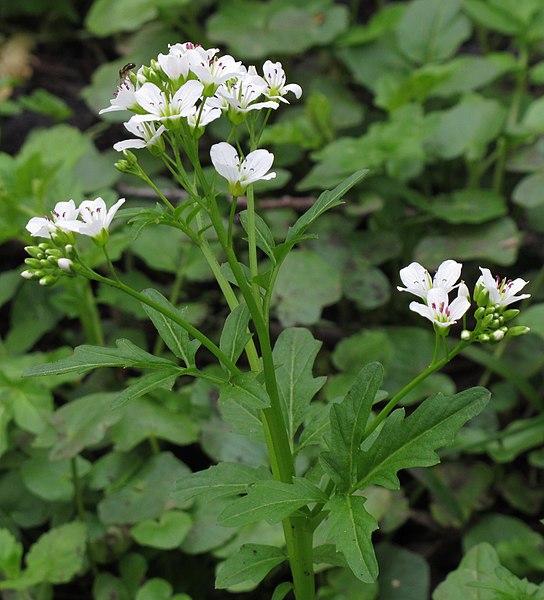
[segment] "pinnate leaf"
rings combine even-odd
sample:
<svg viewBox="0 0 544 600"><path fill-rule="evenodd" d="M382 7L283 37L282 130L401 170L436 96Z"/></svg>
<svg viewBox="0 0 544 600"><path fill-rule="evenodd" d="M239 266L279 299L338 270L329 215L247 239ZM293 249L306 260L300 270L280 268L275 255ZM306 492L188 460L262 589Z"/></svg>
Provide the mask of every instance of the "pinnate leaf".
<svg viewBox="0 0 544 600"><path fill-rule="evenodd" d="M249 583L256 585L261 582L271 569L285 561L287 557L281 549L274 546L255 544L246 544L240 547L239 552L230 556L219 568L216 579L215 585L217 589L222 589L243 583Z"/></svg>
<svg viewBox="0 0 544 600"><path fill-rule="evenodd" d="M61 374L72 372L84 372L95 368L104 367L160 368L172 367L173 363L166 359L155 356L145 351L126 339L118 339L116 342L117 348L106 348L98 346L84 345L76 347L72 356L55 362L33 367L25 372L23 376L39 376Z"/></svg>
<svg viewBox="0 0 544 600"><path fill-rule="evenodd" d="M330 499L324 507L329 513L327 528L327 539L335 544L338 551L343 554L348 564L357 578L364 582L370 583L376 580L378 573L378 566L371 538L372 532L378 528L377 520L365 509L365 498L361 496L337 495Z"/></svg>
<svg viewBox="0 0 544 600"><path fill-rule="evenodd" d="M151 307L146 304L142 303L142 307L155 326L159 334L165 343L177 358L183 360L186 366L190 367L195 365L195 355L200 345L199 340L190 340L188 332L183 327L161 312ZM142 294L168 311L185 319L186 309L179 310L157 290L151 288L143 291Z"/></svg>
<svg viewBox="0 0 544 600"><path fill-rule="evenodd" d="M388 417L375 441L367 452L361 452L358 464L359 481L356 486L362 489L371 484L376 484L392 489L400 488L397 472L406 468L430 466L440 462L436 450L452 442L456 433L467 421L481 412L487 404L490 394L486 389L475 387L452 396L445 396L439 393L427 399L408 417L404 419L404 409L396 410Z"/></svg>
<svg viewBox="0 0 544 600"><path fill-rule="evenodd" d="M291 484L273 480L258 482L249 488L247 495L237 500L227 507L219 516L219 522L225 526L237 527L258 521L265 520L272 524L290 516L296 511L307 504L318 502L324 503L327 499L323 492L309 481L301 478L295 478Z"/></svg>
<svg viewBox="0 0 544 600"><path fill-rule="evenodd" d="M178 481L172 496L180 504L197 496L206 502L210 502L220 497L245 493L250 485L256 481L270 479L270 475L267 469L263 467L255 468L240 463L222 462L205 470L193 473Z"/></svg>
<svg viewBox="0 0 544 600"><path fill-rule="evenodd" d="M383 380L383 366L379 363L375 362L367 365L360 371L349 391L341 403L332 405L330 412L330 451L324 453L321 457L322 463L331 478L339 484L339 489L346 492L357 480L357 463L360 453L360 447L364 437L364 433L375 397Z"/></svg>
<svg viewBox="0 0 544 600"><path fill-rule="evenodd" d="M289 439L293 440L296 432L305 417L307 409L313 397L325 382L325 377L314 378L312 374L313 363L321 345L306 328L288 328L281 333L276 342L273 352L273 356L278 384L278 389L284 412Z"/></svg>

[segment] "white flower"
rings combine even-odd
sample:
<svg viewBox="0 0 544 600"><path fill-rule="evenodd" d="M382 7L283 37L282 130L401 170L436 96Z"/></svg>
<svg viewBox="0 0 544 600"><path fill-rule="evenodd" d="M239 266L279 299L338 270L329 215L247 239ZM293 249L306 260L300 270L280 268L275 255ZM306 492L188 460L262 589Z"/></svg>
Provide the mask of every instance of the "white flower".
<svg viewBox="0 0 544 600"><path fill-rule="evenodd" d="M516 296L515 294L521 290L528 282L520 278L513 280L497 277L493 277L489 269L479 267L482 274L476 284L476 287L481 286L487 290L489 294L489 298L491 303L501 306L507 306L516 301L525 299L530 297L530 294L523 294Z"/></svg>
<svg viewBox="0 0 544 600"><path fill-rule="evenodd" d="M104 200L100 197L92 201L83 201L79 208L79 213L83 221L70 221L65 225L73 231L95 238L100 236L107 237L107 232L112 220L120 206L125 202L124 198L117 201L108 211ZM106 231L106 235L102 234Z"/></svg>
<svg viewBox="0 0 544 600"><path fill-rule="evenodd" d="M174 81L187 78L190 70L191 62L191 53L184 53L183 55L170 53L169 55L159 54L157 58L157 63L168 78Z"/></svg>
<svg viewBox="0 0 544 600"><path fill-rule="evenodd" d="M272 101L257 102L257 100L269 86L260 75L246 74L238 79L234 84L226 84L219 87L216 92L217 97L224 101L236 112L244 113L253 110L259 110L265 108L271 108L276 109L278 105L276 102Z"/></svg>
<svg viewBox="0 0 544 600"><path fill-rule="evenodd" d="M158 143L162 134L166 129L164 125L160 125L157 129L153 122L139 122L132 117L128 122L124 123L125 128L131 133L132 133L138 137L121 141L114 144L113 148L120 152L126 149L133 148L141 148L153 146Z"/></svg>
<svg viewBox="0 0 544 600"><path fill-rule="evenodd" d="M99 114L123 110L132 110L138 107L138 103L135 96L136 89L133 83L127 78L118 86L118 87L113 99L110 100L110 106L99 111Z"/></svg>
<svg viewBox="0 0 544 600"><path fill-rule="evenodd" d="M464 288L460 288L458 296L449 304L448 293L445 288L438 287L433 288L428 291L426 300L427 304L422 304L415 302L410 303L409 308L413 311L428 319L441 328L448 328L464 315L470 306L470 302L466 296Z"/></svg>
<svg viewBox="0 0 544 600"><path fill-rule="evenodd" d="M202 94L203 86L200 82L194 80L190 80L180 87L176 92L172 98L168 98L166 94L157 86L150 82L143 84L141 88L136 91L135 95L139 105L149 113L133 117L137 122L154 121L163 121L185 117L191 113L194 106Z"/></svg>
<svg viewBox="0 0 544 600"><path fill-rule="evenodd" d="M219 58L215 57L210 60L202 60L191 63L191 69L201 82L206 86L212 85L217 86L235 77L239 77L245 73L245 69L242 65L241 61L236 61L231 55L226 55Z"/></svg>
<svg viewBox="0 0 544 600"><path fill-rule="evenodd" d="M201 45L190 42L186 42L184 43L178 43L171 45L169 43L169 54L180 57L187 55L194 56L204 60L211 60L213 56L219 52L219 48L214 48L206 50Z"/></svg>
<svg viewBox="0 0 544 600"><path fill-rule="evenodd" d="M300 85L296 84L289 84L285 85L286 77L285 73L280 62L272 63L269 59L264 63L263 68L264 78L268 86L263 94L269 98L279 100L288 104L288 101L282 96L291 91L297 99L301 97L302 93L302 89Z"/></svg>
<svg viewBox="0 0 544 600"><path fill-rule="evenodd" d="M225 142L220 142L212 146L210 152L211 160L217 172L228 181L229 193L233 196L238 196L242 194L246 187L250 184L260 180L268 180L277 177L275 172L268 172L273 163L274 155L266 150L260 149L250 152L242 162L236 150L232 145Z"/></svg>
<svg viewBox="0 0 544 600"><path fill-rule="evenodd" d="M66 222L76 220L80 209L76 208L73 199L67 202L59 202L51 212L51 217L34 217L30 219L26 226L26 228L32 236L48 238L51 238L51 233L58 229L65 231L70 230L65 227Z"/></svg>
<svg viewBox="0 0 544 600"><path fill-rule="evenodd" d="M407 291L425 300L430 290L436 288L443 288L447 293L456 287L456 283L459 278L461 273L462 265L453 260L445 260L439 267L433 279L425 268L417 262L413 262L408 266L400 270L400 276L401 280L406 287L397 286L398 291Z"/></svg>
<svg viewBox="0 0 544 600"><path fill-rule="evenodd" d="M219 107L213 106L208 103L205 103L201 110L200 106L195 108L191 114L187 116L187 122L191 128L196 128L198 118L198 127L204 127L221 116L221 110Z"/></svg>

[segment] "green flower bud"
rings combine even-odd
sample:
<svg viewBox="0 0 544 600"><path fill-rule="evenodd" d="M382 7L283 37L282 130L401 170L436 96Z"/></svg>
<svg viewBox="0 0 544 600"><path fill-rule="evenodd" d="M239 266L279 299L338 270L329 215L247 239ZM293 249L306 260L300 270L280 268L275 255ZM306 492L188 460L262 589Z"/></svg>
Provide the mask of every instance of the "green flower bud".
<svg viewBox="0 0 544 600"><path fill-rule="evenodd" d="M485 309L484 307L480 307L478 308L477 308L474 314L475 319L478 320L482 319L485 314Z"/></svg>
<svg viewBox="0 0 544 600"><path fill-rule="evenodd" d="M38 259L43 258L44 254L42 250L37 246L27 246L24 248L27 253L30 256Z"/></svg>
<svg viewBox="0 0 544 600"><path fill-rule="evenodd" d="M516 317L520 312L520 310L516 309L508 309L503 312L502 317L504 320L504 322L508 322Z"/></svg>
<svg viewBox="0 0 544 600"><path fill-rule="evenodd" d="M518 337L516 336L524 335L530 332L530 328L525 326L518 326L510 328L509 328L506 335L509 337Z"/></svg>
<svg viewBox="0 0 544 600"><path fill-rule="evenodd" d="M501 340L505 337L505 333L501 330L497 330L496 332L495 330L491 336L492 340L497 342Z"/></svg>
<svg viewBox="0 0 544 600"><path fill-rule="evenodd" d="M41 260L36 258L26 258L24 261L25 264L32 268L37 269L41 267Z"/></svg>
<svg viewBox="0 0 544 600"><path fill-rule="evenodd" d="M489 342L490 338L489 335L485 334L480 334L477 339L481 342L484 343Z"/></svg>
<svg viewBox="0 0 544 600"><path fill-rule="evenodd" d="M460 339L464 341L468 341L471 339L472 333L471 331L467 330L463 330L460 335Z"/></svg>
<svg viewBox="0 0 544 600"><path fill-rule="evenodd" d="M57 280L58 278L52 275L47 275L39 279L39 284L42 286L50 286L54 284Z"/></svg>

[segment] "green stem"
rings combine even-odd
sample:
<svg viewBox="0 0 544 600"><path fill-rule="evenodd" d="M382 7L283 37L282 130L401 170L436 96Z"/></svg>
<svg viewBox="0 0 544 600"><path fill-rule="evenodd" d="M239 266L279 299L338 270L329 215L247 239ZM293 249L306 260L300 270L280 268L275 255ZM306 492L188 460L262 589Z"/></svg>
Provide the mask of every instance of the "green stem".
<svg viewBox="0 0 544 600"><path fill-rule="evenodd" d="M74 498L76 510L79 518L81 522L86 522L86 518L81 489L80 481L76 463L77 457L72 457L70 461L71 468L72 482L74 489Z"/></svg>
<svg viewBox="0 0 544 600"><path fill-rule="evenodd" d="M172 305L176 306L181 290L181 288L185 272L185 263L181 260L176 271L175 277L168 300ZM164 342L161 336L158 334L153 350L153 355L159 355L164 347Z"/></svg>
<svg viewBox="0 0 544 600"><path fill-rule="evenodd" d="M383 422L400 401L413 389L434 372L440 369L454 357L468 346L470 342L461 341L447 356L438 361L433 360L429 366L399 391L386 405L378 414L374 420L368 426L365 431L363 439L367 439L370 434ZM353 491L358 488L354 487Z"/></svg>
<svg viewBox="0 0 544 600"><path fill-rule="evenodd" d="M176 313L153 301L153 300L130 287L117 278L114 280L103 276L89 269L85 273L90 278L120 290L133 297L142 303L147 305L170 319L182 327L205 347L225 366L232 375L239 375L240 371L228 356L208 337Z"/></svg>
<svg viewBox="0 0 544 600"><path fill-rule="evenodd" d="M250 276L252 291L257 303L261 304L261 298L258 283L257 285L258 269L255 220L255 205L253 187L251 184L246 190L247 204L247 226L248 242L249 264Z"/></svg>
<svg viewBox="0 0 544 600"><path fill-rule="evenodd" d="M104 335L94 295L89 281L83 281L82 300L82 308L79 314L80 321L82 325L88 343L96 345L104 345Z"/></svg>

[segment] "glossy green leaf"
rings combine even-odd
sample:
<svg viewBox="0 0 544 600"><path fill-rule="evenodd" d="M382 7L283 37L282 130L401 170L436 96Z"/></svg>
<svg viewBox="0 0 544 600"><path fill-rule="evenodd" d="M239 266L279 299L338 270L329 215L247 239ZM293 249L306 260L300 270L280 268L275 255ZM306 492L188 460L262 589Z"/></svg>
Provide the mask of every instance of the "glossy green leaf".
<svg viewBox="0 0 544 600"><path fill-rule="evenodd" d="M191 528L192 522L190 515L184 512L171 510L164 513L158 521L152 520L141 521L131 529L131 534L138 544L155 548L164 549L174 549L180 546L181 543Z"/></svg>
<svg viewBox="0 0 544 600"><path fill-rule="evenodd" d="M513 191L512 198L515 203L526 208L534 208L544 205L544 198L542 192L544 184L544 174L540 173L534 173L523 178L516 186Z"/></svg>
<svg viewBox="0 0 544 600"><path fill-rule="evenodd" d="M246 305L243 303L237 306L228 316L226 320L222 331L219 345L221 350L234 362L237 361L244 348L252 336L248 329L248 325L250 317L250 312Z"/></svg>
<svg viewBox="0 0 544 600"><path fill-rule="evenodd" d="M195 364L195 355L200 345L199 340L190 340L188 332L183 327L161 312L142 303L142 307L157 329L162 339L174 354L178 358L184 361L186 367L193 367ZM145 289L142 294L166 310L175 314L186 320L186 309L179 310L168 301L161 293L154 289Z"/></svg>
<svg viewBox="0 0 544 600"><path fill-rule="evenodd" d="M227 527L238 527L261 520L271 523L276 523L293 514L307 504L327 501L324 493L312 483L305 479L294 478L292 485L278 481L260 481L249 487L247 495L235 501L224 509L219 516L219 523Z"/></svg>
<svg viewBox="0 0 544 600"><path fill-rule="evenodd" d="M122 409L110 412L122 414L122 418L110 429L110 435L116 450L128 451L143 441L150 438L166 440L177 445L187 445L196 441L198 436L198 427L196 423L190 416L166 407L144 398L140 397L127 404Z"/></svg>
<svg viewBox="0 0 544 600"><path fill-rule="evenodd" d="M426 265L438 265L444 260L451 258L463 261L475 259L486 260L499 265L510 265L515 262L521 242L521 234L513 220L509 217L504 217L488 223L471 227L451 227L442 234L436 235L427 235L417 245L414 252L414 260Z"/></svg>
<svg viewBox="0 0 544 600"><path fill-rule="evenodd" d="M249 486L257 481L270 479L270 472L264 467L253 468L247 465L236 463L222 462L205 470L193 473L177 481L173 495L177 502L183 503L195 497L199 497L207 502L211 502L218 498L225 496L235 496L246 492Z"/></svg>
<svg viewBox="0 0 544 600"><path fill-rule="evenodd" d="M115 524L135 524L141 521L160 517L165 510L175 508L178 503L173 503L171 495L175 482L188 474L189 469L169 452L164 452L150 458L136 474L122 487L103 498L98 504L98 514L102 522L108 525Z"/></svg>
<svg viewBox="0 0 544 600"><path fill-rule="evenodd" d="M459 156L464 156L471 161L480 160L484 155L488 145L501 131L506 115L506 110L496 99L489 99L476 95L471 95L464 98L461 102L450 109L436 114L438 121L436 129L429 140L429 147L438 157L449 160Z"/></svg>
<svg viewBox="0 0 544 600"><path fill-rule="evenodd" d="M327 524L327 539L335 544L337 551L342 553L355 576L361 581L369 583L375 581L378 575L378 566L371 538L372 532L378 528L377 522L365 509L365 498L361 496L344 496L336 495L324 507L329 513Z"/></svg>
<svg viewBox="0 0 544 600"><path fill-rule="evenodd" d="M439 462L436 450L452 442L456 433L468 420L481 412L489 400L489 392L483 388L473 388L450 397L438 394L423 401L412 414L404 418L404 409L397 409L386 420L378 436L371 447L366 451L361 453L358 465L359 482L357 486L361 489L368 485L375 484L392 489L398 489L400 485L397 475L398 471L405 468L420 466L430 466Z"/></svg>
<svg viewBox="0 0 544 600"><path fill-rule="evenodd" d="M71 357L47 364L35 366L25 372L23 376L38 376L76 372L82 372L101 367L161 368L175 366L169 360L152 355L138 347L126 339L120 339L116 341L117 348L106 348L98 346L84 345L76 347Z"/></svg>
<svg viewBox="0 0 544 600"><path fill-rule="evenodd" d="M428 209L430 213L439 219L453 224L468 223L482 223L507 215L508 208L504 197L491 190L481 189L463 189L455 192L447 196L442 196L433 200Z"/></svg>
<svg viewBox="0 0 544 600"><path fill-rule="evenodd" d="M323 308L340 300L341 294L341 284L340 273L331 267L314 252L307 250L298 249L293 251L288 255L283 264L276 281L273 299L279 319L285 327L301 324L306 325L314 324L319 320Z"/></svg>
<svg viewBox="0 0 544 600"><path fill-rule="evenodd" d="M289 439L293 441L296 433L306 414L306 410L312 399L326 381L324 377L313 378L312 369L315 358L321 346L321 342L316 341L308 330L300 328L290 328L283 331L278 338L273 349L273 355L280 399L283 407Z"/></svg>
<svg viewBox="0 0 544 600"><path fill-rule="evenodd" d="M158 10L160 3L155 0L138 0L135 2L132 0L117 0L113 3L109 0L97 0L92 6L87 15L86 20L86 28L97 37L105 37L115 33L130 31L135 31L145 23L155 18L158 14Z"/></svg>
<svg viewBox="0 0 544 600"><path fill-rule="evenodd" d="M535 18L542 5L538 0L528 0L520 4L514 0L463 0L464 9L472 19L486 28L508 35L519 35L524 38L530 28L532 21L539 21Z"/></svg>
<svg viewBox="0 0 544 600"><path fill-rule="evenodd" d="M225 421L231 425L234 431L251 438L264 441L263 426L260 415L261 410L270 406L270 399L263 386L256 378L253 373L244 373L234 377L227 383L223 384L220 388L220 396L219 400L221 412Z"/></svg>
<svg viewBox="0 0 544 600"><path fill-rule="evenodd" d="M78 522L73 522L59 526L45 533L32 545L25 558L26 568L18 579L0 582L0 589L25 589L39 583L65 583L71 580L83 567L85 558L85 549L87 533L85 524Z"/></svg>
<svg viewBox="0 0 544 600"><path fill-rule="evenodd" d="M217 589L225 589L243 583L259 584L273 568L285 561L287 557L282 549L276 547L259 544L246 544L240 547L239 552L230 556L225 562L221 563L217 572L215 585Z"/></svg>
<svg viewBox="0 0 544 600"><path fill-rule="evenodd" d="M380 388L383 378L383 367L378 363L371 363L361 369L348 393L342 401L332 406L330 412L330 434L329 451L323 453L320 458L324 467L330 476L337 484L340 491L347 491L357 480L357 462L367 423L376 394Z"/></svg>
<svg viewBox="0 0 544 600"><path fill-rule="evenodd" d="M23 553L23 545L19 542L16 539L8 529L0 529L0 571L3 575L3 579L16 579L20 572L21 560Z"/></svg>
<svg viewBox="0 0 544 600"><path fill-rule="evenodd" d="M421 64L433 61L441 61L450 57L457 49L471 34L471 29L469 21L461 12L461 0L414 0L409 5L397 24L396 31L399 50L411 60Z"/></svg>

